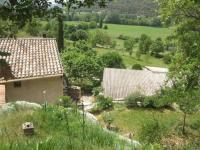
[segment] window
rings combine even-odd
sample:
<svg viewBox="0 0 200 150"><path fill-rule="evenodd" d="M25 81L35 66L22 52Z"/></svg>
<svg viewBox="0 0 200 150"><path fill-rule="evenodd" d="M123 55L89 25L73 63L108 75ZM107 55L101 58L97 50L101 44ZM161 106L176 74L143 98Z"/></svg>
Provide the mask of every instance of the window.
<svg viewBox="0 0 200 150"><path fill-rule="evenodd" d="M18 82L14 82L14 87L17 88L21 87L21 82L19 80Z"/></svg>

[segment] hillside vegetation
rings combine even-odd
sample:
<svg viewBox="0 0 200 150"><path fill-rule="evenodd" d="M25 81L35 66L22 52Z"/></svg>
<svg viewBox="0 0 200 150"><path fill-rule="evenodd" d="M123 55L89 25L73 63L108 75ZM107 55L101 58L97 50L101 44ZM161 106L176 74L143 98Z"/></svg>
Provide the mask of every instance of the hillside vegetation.
<svg viewBox="0 0 200 150"><path fill-rule="evenodd" d="M75 109L66 109L62 107L54 106L49 106L42 109L36 109L38 110L24 108L20 109L16 107L16 110L9 113L5 113L1 115L0 126L0 149L5 150L7 149L12 150L20 150L27 149L25 150L40 149L49 149L53 150L66 149L74 149L78 150L89 149L108 149L112 150L118 147L123 150L126 143L119 140L116 136L106 132L100 127L92 123L87 120ZM21 127L24 122L33 122L35 129L35 135L31 136L25 136Z"/></svg>

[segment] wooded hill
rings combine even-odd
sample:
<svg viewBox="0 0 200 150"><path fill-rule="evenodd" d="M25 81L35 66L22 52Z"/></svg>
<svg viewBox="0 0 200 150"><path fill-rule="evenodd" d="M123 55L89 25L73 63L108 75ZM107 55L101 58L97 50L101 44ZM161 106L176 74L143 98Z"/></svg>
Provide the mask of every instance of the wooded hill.
<svg viewBox="0 0 200 150"><path fill-rule="evenodd" d="M108 4L107 8L101 9L100 7L96 6L90 7L92 8L85 8L80 10L83 11L87 11L91 12L92 11L96 11L105 10L105 11L117 13L122 14L129 14L131 16L138 16L153 17L157 15L156 11L157 11L158 6L157 3L152 0L114 0Z"/></svg>

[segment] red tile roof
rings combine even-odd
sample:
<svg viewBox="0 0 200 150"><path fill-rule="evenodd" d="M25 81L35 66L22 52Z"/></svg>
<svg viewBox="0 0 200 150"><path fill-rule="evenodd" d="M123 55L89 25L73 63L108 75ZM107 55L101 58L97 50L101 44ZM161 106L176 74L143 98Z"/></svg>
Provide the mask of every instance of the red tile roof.
<svg viewBox="0 0 200 150"><path fill-rule="evenodd" d="M0 56L0 59L5 59L6 61L10 66L13 76L14 79L19 79L37 77L43 77L53 75L58 75L63 74L63 70L57 46L57 43L55 39L47 38L20 38L14 39L4 38L0 38L0 51L2 51L10 53L10 56Z"/></svg>

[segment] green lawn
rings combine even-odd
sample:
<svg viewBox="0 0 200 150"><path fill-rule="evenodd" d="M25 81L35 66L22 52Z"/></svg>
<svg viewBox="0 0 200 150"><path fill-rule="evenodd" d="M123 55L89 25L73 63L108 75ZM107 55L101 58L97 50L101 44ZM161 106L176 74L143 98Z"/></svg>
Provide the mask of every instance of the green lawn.
<svg viewBox="0 0 200 150"><path fill-rule="evenodd" d="M156 39L158 37L164 38L168 36L173 31L172 28L168 28L152 27L139 26L129 25L121 25L111 24L107 24L108 28L107 32L114 38L117 38L120 34L125 35L132 37L140 37L142 33L143 34L146 34L150 36L151 36L152 39Z"/></svg>
<svg viewBox="0 0 200 150"><path fill-rule="evenodd" d="M107 32L112 39L117 41L117 44L116 49L112 49L96 48L97 53L100 54L100 55L110 51L115 51L119 52L122 57L125 64L128 68L131 68L132 65L138 63L144 66L166 67L168 67L169 66L165 64L162 59L160 59L147 55L142 55L140 60L137 60L135 57L135 52L137 51L138 47L137 45L134 49L131 57L128 53L125 53L123 45L124 41L119 39L118 38L120 34L132 37L139 37L142 35L140 34L145 34L149 35L152 39L156 39L158 37L164 38L171 34L173 32L173 28L169 28L151 27L141 26L127 25L107 24L108 28L109 29L105 30L101 29L106 32ZM69 24L77 24L81 22L71 21L66 23ZM91 33L95 31L97 29L93 29L89 31Z"/></svg>
<svg viewBox="0 0 200 150"><path fill-rule="evenodd" d="M119 129L120 134L125 135L123 134L131 133L135 134L133 138L139 140L139 134L141 130L142 125L146 124L147 123L151 120L155 118L159 120L159 122L160 122L166 126L166 128L170 130L170 132L174 132L173 130L177 125L181 125L182 121L182 118L183 114L179 112L173 111L166 109L158 110L152 109L138 108L132 109L128 109L122 104L115 104L115 106L114 110L109 111L110 115L112 116L114 120L113 125L117 126ZM196 114L188 116L187 121L187 125L190 125L199 119L199 113ZM104 123L102 118L102 114L96 116L98 117L98 118L103 125Z"/></svg>
<svg viewBox="0 0 200 150"><path fill-rule="evenodd" d="M131 57L127 52L125 52L122 50L106 49L100 48L96 48L97 53L100 55L104 54L104 53L112 51L115 52L115 51L119 52L122 57L125 64L128 68L131 68L133 64L141 64L143 66L148 66L163 67L167 67L167 66L163 61L162 59L158 59L149 55L142 55L139 61L137 58L136 60L135 55L136 49L134 49L134 51Z"/></svg>

